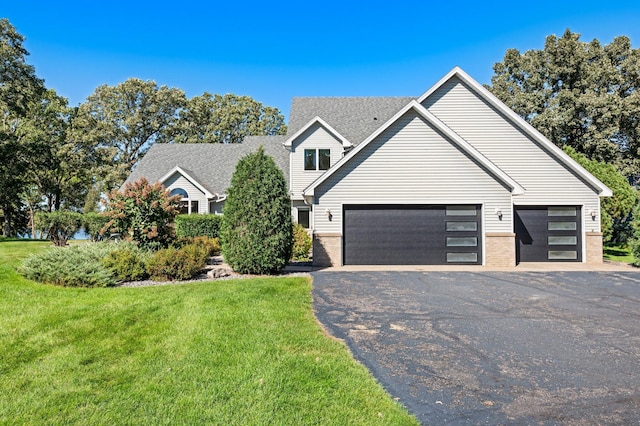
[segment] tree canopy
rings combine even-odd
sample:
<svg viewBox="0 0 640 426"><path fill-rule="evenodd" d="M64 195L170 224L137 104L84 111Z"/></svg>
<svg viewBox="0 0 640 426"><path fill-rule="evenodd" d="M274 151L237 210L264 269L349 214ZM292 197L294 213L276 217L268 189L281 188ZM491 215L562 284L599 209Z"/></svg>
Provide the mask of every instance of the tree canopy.
<svg viewBox="0 0 640 426"><path fill-rule="evenodd" d="M276 108L265 106L261 103L248 96L238 96L233 94L217 95L205 94L194 97L188 101L185 109L181 111L173 141L179 143L240 143L246 136L261 135L281 135L286 133L286 127L283 114Z"/></svg>
<svg viewBox="0 0 640 426"><path fill-rule="evenodd" d="M29 149L29 139L24 137L22 126L28 115L30 106L39 99L44 91L44 82L36 77L35 68L26 62L26 58L29 54L23 46L24 37L18 33L8 20L3 18L0 22L0 113L2 120L0 131L0 196L0 209L3 213L4 225L3 234L8 235L14 235L25 226L24 207L21 202L20 194L25 191L28 185L28 181L25 174L28 169Z"/></svg>
<svg viewBox="0 0 640 426"><path fill-rule="evenodd" d="M108 167L102 172L107 183L107 190L121 185L129 173L154 142L167 142L178 118L178 111L185 106L186 98L182 90L165 86L159 86L153 81L145 81L135 78L131 78L114 86L103 85L98 87L79 108L74 124L73 137L77 138L97 147L105 158Z"/></svg>
<svg viewBox="0 0 640 426"><path fill-rule="evenodd" d="M543 50L530 50L523 53L515 49L508 49L502 62L496 63L489 90L558 146L569 146L595 160L613 163L627 175L640 175L640 92L640 50L632 48L629 38L624 36L615 38L610 44L602 45L597 39L587 43L580 40L580 35L567 30L561 37L547 36Z"/></svg>

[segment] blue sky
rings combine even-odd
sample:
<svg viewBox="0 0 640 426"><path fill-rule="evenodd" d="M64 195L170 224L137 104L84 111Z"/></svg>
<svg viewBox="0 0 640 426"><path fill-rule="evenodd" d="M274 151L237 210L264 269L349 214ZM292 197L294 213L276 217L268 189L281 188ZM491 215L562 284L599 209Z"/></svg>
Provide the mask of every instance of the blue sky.
<svg viewBox="0 0 640 426"><path fill-rule="evenodd" d="M0 5L0 16L6 17L26 39L25 45L30 54L29 61L48 86L69 99L71 105L78 105L101 84L114 85L132 76L183 89L189 98L207 92L248 95L287 114L292 96L419 96L457 64L481 83L490 83L493 63L500 61L509 47L523 51L542 48L547 34L561 35L568 28L581 34L583 42L596 38L605 45L618 35L630 36L634 48L640 47L640 1L540 1L536 2L394 1L252 2L210 1L154 2L118 1L100 2L40 1L20 0Z"/></svg>

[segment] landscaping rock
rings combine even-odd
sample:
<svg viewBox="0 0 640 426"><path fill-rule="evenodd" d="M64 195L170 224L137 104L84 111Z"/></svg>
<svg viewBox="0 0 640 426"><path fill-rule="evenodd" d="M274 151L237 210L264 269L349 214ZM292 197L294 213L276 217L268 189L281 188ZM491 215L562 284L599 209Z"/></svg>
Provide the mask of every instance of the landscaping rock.
<svg viewBox="0 0 640 426"><path fill-rule="evenodd" d="M207 273L207 277L211 279L221 278L230 276L232 274L232 270L227 268L223 268L217 267L216 268L210 269Z"/></svg>

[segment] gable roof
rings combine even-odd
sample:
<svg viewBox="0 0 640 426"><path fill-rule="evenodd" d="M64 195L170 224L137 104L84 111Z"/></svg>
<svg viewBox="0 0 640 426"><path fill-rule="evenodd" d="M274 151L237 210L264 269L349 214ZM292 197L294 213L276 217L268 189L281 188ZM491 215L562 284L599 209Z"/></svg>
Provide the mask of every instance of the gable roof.
<svg viewBox="0 0 640 426"><path fill-rule="evenodd" d="M150 182L162 181L169 178L174 172L179 171L186 177L211 194L225 194L238 161L247 154L257 151L258 147L262 145L266 154L274 158L275 163L282 170L288 185L289 175L289 152L282 147L282 143L286 140L286 136L248 136L239 144L154 144L127 178L125 183L134 182L143 176Z"/></svg>
<svg viewBox="0 0 640 426"><path fill-rule="evenodd" d="M414 110L416 112L439 131L456 146L468 156L474 160L498 181L507 187L513 195L524 194L524 190L521 186L478 151L466 141L454 132L416 101L412 100L400 110L366 139L355 148L346 156L327 171L303 191L303 196L313 196L316 187L325 181L359 152L375 139L383 132L410 110Z"/></svg>
<svg viewBox="0 0 640 426"><path fill-rule="evenodd" d="M178 166L176 166L161 178L157 180L162 183L163 183L173 175L173 174L178 173L184 177L188 180L201 191L204 193L207 198L213 198L214 194L213 194L200 184L198 179L193 176L195 172L188 171Z"/></svg>
<svg viewBox="0 0 640 426"><path fill-rule="evenodd" d="M349 148L353 146L351 142L350 142L330 125L320 117L316 116L304 126L294 134L287 139L283 144L285 147L290 148L294 140L296 139L303 133L312 126L317 123L323 127L339 139L342 144L344 148Z"/></svg>
<svg viewBox="0 0 640 426"><path fill-rule="evenodd" d="M288 129L288 135L295 135L315 118L319 117L331 126L335 131L348 140L351 144L356 145L364 140L415 97L294 97L292 101Z"/></svg>
<svg viewBox="0 0 640 426"><path fill-rule="evenodd" d="M422 103L441 87L451 79L455 77L459 79L478 95L504 115L518 128L538 143L555 159L587 182L593 187L598 190L600 196L612 196L612 191L604 184L585 169L538 131L530 124L508 107L487 89L472 78L459 67L454 68L416 100L418 103Z"/></svg>

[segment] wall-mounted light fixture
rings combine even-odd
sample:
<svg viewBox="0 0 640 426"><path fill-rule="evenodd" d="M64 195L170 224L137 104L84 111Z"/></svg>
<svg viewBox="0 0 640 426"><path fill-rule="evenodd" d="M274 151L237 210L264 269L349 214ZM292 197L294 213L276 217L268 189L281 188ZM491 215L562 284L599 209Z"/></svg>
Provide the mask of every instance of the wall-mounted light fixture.
<svg viewBox="0 0 640 426"><path fill-rule="evenodd" d="M501 219L503 215L502 211L500 207L496 207L494 211L496 215L497 215L499 219Z"/></svg>
<svg viewBox="0 0 640 426"><path fill-rule="evenodd" d="M332 214L330 209L328 208L326 208L325 211L326 216L329 218L331 218Z"/></svg>
<svg viewBox="0 0 640 426"><path fill-rule="evenodd" d="M590 217L591 215L592 220L595 220L597 215L597 213L593 208L590 212Z"/></svg>

